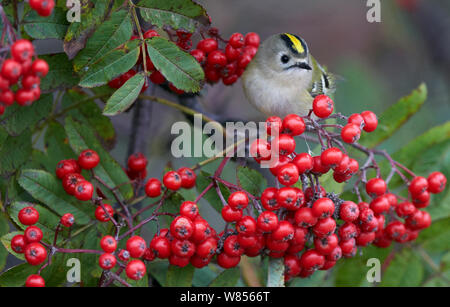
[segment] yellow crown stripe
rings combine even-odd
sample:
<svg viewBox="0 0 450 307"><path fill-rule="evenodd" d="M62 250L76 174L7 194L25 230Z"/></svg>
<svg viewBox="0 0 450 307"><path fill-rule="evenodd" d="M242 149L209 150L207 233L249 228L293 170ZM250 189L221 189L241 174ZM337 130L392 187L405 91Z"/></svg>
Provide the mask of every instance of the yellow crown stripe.
<svg viewBox="0 0 450 307"><path fill-rule="evenodd" d="M287 33L284 34L289 38L292 43L293 47L297 52L301 54L305 52L305 51L301 42L297 37L291 34Z"/></svg>

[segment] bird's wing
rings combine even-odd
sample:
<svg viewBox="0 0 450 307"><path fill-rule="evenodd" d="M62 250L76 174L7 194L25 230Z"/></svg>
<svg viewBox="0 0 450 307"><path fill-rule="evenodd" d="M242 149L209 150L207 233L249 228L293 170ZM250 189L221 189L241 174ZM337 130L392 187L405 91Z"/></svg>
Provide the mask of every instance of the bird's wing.
<svg viewBox="0 0 450 307"><path fill-rule="evenodd" d="M329 95L333 94L336 88L335 80L336 80L334 75L330 73L323 67L311 56L311 60L313 68L313 75L310 89L309 90L310 94L314 97L318 95L324 94Z"/></svg>

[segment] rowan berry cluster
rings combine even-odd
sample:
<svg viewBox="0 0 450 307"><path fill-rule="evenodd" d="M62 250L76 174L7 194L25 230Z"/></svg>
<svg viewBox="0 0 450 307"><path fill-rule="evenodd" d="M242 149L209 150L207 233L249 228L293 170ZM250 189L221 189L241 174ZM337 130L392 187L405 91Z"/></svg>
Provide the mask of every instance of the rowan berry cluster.
<svg viewBox="0 0 450 307"><path fill-rule="evenodd" d="M30 7L37 12L40 16L47 17L51 15L55 6L55 1L53 0L30 0L29 3Z"/></svg>
<svg viewBox="0 0 450 307"><path fill-rule="evenodd" d="M190 53L202 66L204 70L206 79L210 83L215 83L221 80L226 85L231 85L237 81L257 51L260 41L258 34L254 33L249 33L245 36L240 33L234 33L227 42L221 38L216 28L211 28L208 32L209 37L201 39L197 44L195 49L192 49L192 33L181 30L176 31L174 36L170 33L169 37L173 41L182 49ZM167 85L172 92L179 95L184 94L184 91L176 88L172 83L168 82L162 73L156 69L147 52L145 67L150 74L149 79L153 84L160 85ZM112 80L107 84L112 88L118 89L127 81L137 73L138 68L134 68ZM142 34L144 39L160 36L158 32L151 28ZM218 44L222 42L227 45L222 50ZM138 61L137 66L143 66L141 56ZM131 40L139 39L138 35L132 35ZM148 86L146 83L140 92L144 92Z"/></svg>
<svg viewBox="0 0 450 307"><path fill-rule="evenodd" d="M41 94L40 85L41 78L46 76L49 70L49 66L45 60L36 58L34 48L31 42L25 39L19 39L12 44L10 49L11 57L4 60L0 69L0 116L4 113L6 107L10 106L15 102L21 106L30 106L34 101L38 100Z"/></svg>

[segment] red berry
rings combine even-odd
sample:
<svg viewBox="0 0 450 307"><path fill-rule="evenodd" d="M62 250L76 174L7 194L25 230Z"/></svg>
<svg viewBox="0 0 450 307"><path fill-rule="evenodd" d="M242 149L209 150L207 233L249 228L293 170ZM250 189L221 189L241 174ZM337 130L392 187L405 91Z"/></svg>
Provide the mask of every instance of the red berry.
<svg viewBox="0 0 450 307"><path fill-rule="evenodd" d="M172 171L168 171L170 172L165 173L163 177L163 183L167 189L175 191L180 189L182 184L182 180L180 175L178 172Z"/></svg>
<svg viewBox="0 0 450 307"><path fill-rule="evenodd" d="M59 179L63 179L67 174L78 173L82 172L76 160L72 159L68 159L70 160L62 160L57 164L56 169L56 174Z"/></svg>
<svg viewBox="0 0 450 307"><path fill-rule="evenodd" d="M118 256L120 260L125 262L129 261L130 255L128 251L124 249L123 249L119 252Z"/></svg>
<svg viewBox="0 0 450 307"><path fill-rule="evenodd" d="M0 91L0 102L6 106L9 106L13 104L14 102L14 93L10 90L2 90L4 91Z"/></svg>
<svg viewBox="0 0 450 307"><path fill-rule="evenodd" d="M126 243L126 248L129 252L131 257L134 258L138 258L142 257L147 247L145 241L142 237L138 236L134 236L130 238L129 238Z"/></svg>
<svg viewBox="0 0 450 307"><path fill-rule="evenodd" d="M208 65L210 65L214 67L224 67L227 63L227 58L224 52L220 50L215 50L210 53L209 53L207 57L207 61Z"/></svg>
<svg viewBox="0 0 450 307"><path fill-rule="evenodd" d="M256 222L253 217L249 216L244 216L243 218L236 223L236 229L238 232L239 233L243 235L253 235L256 231Z"/></svg>
<svg viewBox="0 0 450 307"><path fill-rule="evenodd" d="M313 105L313 111L316 116L320 118L325 118L332 114L334 108L334 104L331 98L325 95L319 95L314 98Z"/></svg>
<svg viewBox="0 0 450 307"><path fill-rule="evenodd" d="M114 252L117 248L117 242L113 236L107 235L108 236L104 236L100 241L100 245L103 251L107 252L105 253L110 253Z"/></svg>
<svg viewBox="0 0 450 307"><path fill-rule="evenodd" d="M28 106L32 104L35 100L35 96L33 92L31 90L19 89L16 93L15 95L15 99L17 103L21 106Z"/></svg>
<svg viewBox="0 0 450 307"><path fill-rule="evenodd" d="M158 85L163 84L166 80L164 76L158 71L154 71L150 76L149 78L153 83Z"/></svg>
<svg viewBox="0 0 450 307"><path fill-rule="evenodd" d="M385 233L390 239L395 240L401 239L406 233L406 229L404 224L399 221L393 221L387 225L385 229Z"/></svg>
<svg viewBox="0 0 450 307"><path fill-rule="evenodd" d="M145 170L148 162L146 157L141 153L135 153L128 158L128 162L127 162L129 169L138 172L140 172Z"/></svg>
<svg viewBox="0 0 450 307"><path fill-rule="evenodd" d="M417 210L415 206L410 202L405 201L397 205L397 206L395 209L396 212L399 217L405 217L405 218L414 214Z"/></svg>
<svg viewBox="0 0 450 307"><path fill-rule="evenodd" d="M341 136L342 140L346 143L354 143L359 140L361 133L360 127L355 124L351 123L349 123L342 128L341 132Z"/></svg>
<svg viewBox="0 0 450 307"><path fill-rule="evenodd" d="M228 205L226 206L224 206L221 211L222 218L227 222L234 222L238 221L242 218L243 214L242 210L236 209L238 210L235 210Z"/></svg>
<svg viewBox="0 0 450 307"><path fill-rule="evenodd" d="M321 158L321 164L325 167L329 167L334 168L340 164L343 158L343 154L341 150L335 147L334 147L324 150L320 156Z"/></svg>
<svg viewBox="0 0 450 307"><path fill-rule="evenodd" d="M160 235L161 236L156 236L151 240L150 244L150 248L155 255L159 258L163 259L168 258L171 254L171 246L170 242L167 238Z"/></svg>
<svg viewBox="0 0 450 307"><path fill-rule="evenodd" d="M348 258L349 257L353 257L356 253L356 241L354 238L350 238L352 239L344 240L340 241L339 243L342 253L343 256Z"/></svg>
<svg viewBox="0 0 450 307"><path fill-rule="evenodd" d="M277 204L280 206L285 208L289 210L295 210L299 208L302 204L302 202L297 202L298 200L298 196L299 196L296 189L291 187L284 187L278 190L277 199Z"/></svg>
<svg viewBox="0 0 450 307"><path fill-rule="evenodd" d="M305 207L301 208L295 212L295 221L298 226L303 227L310 227L316 224L317 222L317 217L315 217L313 213L311 208Z"/></svg>
<svg viewBox="0 0 450 307"><path fill-rule="evenodd" d="M296 136L300 135L304 132L306 127L304 121L301 117L296 114L288 114L283 120L282 126L283 128L283 133L290 134L288 135Z"/></svg>
<svg viewBox="0 0 450 307"><path fill-rule="evenodd" d="M309 271L314 270L320 269L324 264L325 262L325 257L315 250L313 249L307 251L303 253L300 259L300 263L302 268Z"/></svg>
<svg viewBox="0 0 450 307"><path fill-rule="evenodd" d="M158 179L154 178L150 178L147 182L145 186L145 192L147 196L152 198L157 197L161 195L161 183Z"/></svg>
<svg viewBox="0 0 450 307"><path fill-rule="evenodd" d="M322 164L321 156L314 156L313 159L313 165L312 172L316 174L323 174L327 173L330 169L330 167Z"/></svg>
<svg viewBox="0 0 450 307"><path fill-rule="evenodd" d="M115 266L117 261L114 255L110 253L105 253L99 256L99 265L102 269L106 270L110 270L111 269Z"/></svg>
<svg viewBox="0 0 450 307"><path fill-rule="evenodd" d="M359 246L366 246L374 241L376 236L375 232L361 232L356 239L356 244Z"/></svg>
<svg viewBox="0 0 450 307"><path fill-rule="evenodd" d="M263 211L258 217L257 221L257 225L258 229L264 232L270 232L278 228L278 218L276 214L271 211Z"/></svg>
<svg viewBox="0 0 450 307"><path fill-rule="evenodd" d="M30 90L36 88L38 88L40 84L40 78L36 76L32 75L26 75L28 76L24 76L21 81L23 88L26 89Z"/></svg>
<svg viewBox="0 0 450 307"><path fill-rule="evenodd" d="M191 237L194 231L194 225L191 220L183 216L179 216L173 220L170 226L170 232L175 238L180 239L187 239Z"/></svg>
<svg viewBox="0 0 450 307"><path fill-rule="evenodd" d="M296 143L294 139L291 135L285 134L281 134L279 137L275 138L272 142L272 147L275 151L279 152L280 155L289 155L294 152L296 145Z"/></svg>
<svg viewBox="0 0 450 307"><path fill-rule="evenodd" d="M409 191L413 197L421 194L427 190L428 188L428 182L426 178L420 176L416 176L418 177L413 178L408 188Z"/></svg>
<svg viewBox="0 0 450 307"><path fill-rule="evenodd" d="M197 49L195 49L190 52L190 53L200 64L204 64L203 63L206 57L205 53L201 50Z"/></svg>
<svg viewBox="0 0 450 307"><path fill-rule="evenodd" d="M19 62L23 62L31 59L34 54L34 48L31 42L25 39L20 39L16 41L15 41L13 45L11 47L11 54L14 59L15 60Z"/></svg>
<svg viewBox="0 0 450 307"><path fill-rule="evenodd" d="M359 216L359 210L358 205L351 201L344 201L341 205L339 210L340 217L343 221L348 222L353 222L357 220Z"/></svg>
<svg viewBox="0 0 450 307"><path fill-rule="evenodd" d="M370 209L376 214L380 214L389 210L390 206L388 198L384 196L380 196L376 198L370 203Z"/></svg>
<svg viewBox="0 0 450 307"><path fill-rule="evenodd" d="M276 210L280 208L281 206L282 205L277 202L278 191L277 189L273 187L269 187L264 190L261 196L261 203L265 210Z"/></svg>
<svg viewBox="0 0 450 307"><path fill-rule="evenodd" d="M277 179L281 184L286 186L290 186L298 182L299 177L299 173L297 168L295 164L291 163L287 163L286 165L280 167L278 171Z"/></svg>
<svg viewBox="0 0 450 307"><path fill-rule="evenodd" d="M34 274L28 276L25 283L25 287L45 287L45 282L43 278L40 275Z"/></svg>
<svg viewBox="0 0 450 307"><path fill-rule="evenodd" d="M214 255L216 251L217 247L217 239L210 237L209 237L201 243L196 246L196 255L200 256L201 257L210 257Z"/></svg>
<svg viewBox="0 0 450 307"><path fill-rule="evenodd" d="M47 257L47 251L41 244L37 242L34 242L27 245L24 252L26 261L30 264L33 265L38 265L45 261Z"/></svg>
<svg viewBox="0 0 450 307"><path fill-rule="evenodd" d="M361 115L364 120L364 125L363 130L367 132L371 132L375 130L376 129L378 124L378 120L376 114L370 111L365 111L361 113Z"/></svg>
<svg viewBox="0 0 450 307"><path fill-rule="evenodd" d="M244 36L240 33L233 33L230 38L228 43L234 48L240 48L244 46Z"/></svg>
<svg viewBox="0 0 450 307"><path fill-rule="evenodd" d="M78 159L78 165L83 169L91 169L96 167L100 161L100 157L99 156L95 151L90 149L85 149L87 150L82 151L79 156Z"/></svg>
<svg viewBox="0 0 450 307"><path fill-rule="evenodd" d="M371 178L366 184L366 191L369 196L374 197L379 196L385 194L387 187L386 183L383 179L379 178Z"/></svg>
<svg viewBox="0 0 450 307"><path fill-rule="evenodd" d="M259 163L261 161L269 160L271 156L271 149L270 143L263 139L257 139L251 144L250 149L250 153L253 158Z"/></svg>
<svg viewBox="0 0 450 307"><path fill-rule="evenodd" d="M146 267L144 263L140 260L131 260L127 265L125 271L128 278L135 280L139 280L143 278L146 273Z"/></svg>
<svg viewBox="0 0 450 307"><path fill-rule="evenodd" d="M110 217L112 217L114 213L114 211L112 207L108 204L103 204L102 206L98 205L95 211L95 215L96 219L102 222L106 222L110 220ZM105 209L102 208L104 207ZM106 213L105 211L106 209Z"/></svg>
<svg viewBox="0 0 450 307"><path fill-rule="evenodd" d="M32 64L31 68L31 72L35 75L42 78L46 76L49 70L49 66L47 62L45 60L41 59L36 59Z"/></svg>
<svg viewBox="0 0 450 307"><path fill-rule="evenodd" d="M321 238L323 237L330 236L335 231L336 227L336 222L333 218L329 217L328 217L318 220L318 221L313 227L313 231L314 235Z"/></svg>
<svg viewBox="0 0 450 307"><path fill-rule="evenodd" d="M307 153L301 153L297 155L296 156L293 160L293 162L297 167L299 174L304 174L304 173L309 171L312 170L313 166L313 158Z"/></svg>
<svg viewBox="0 0 450 307"><path fill-rule="evenodd" d="M80 181L75 187L75 191L74 195L78 200L85 201L91 200L93 195L93 186L90 182L86 181Z"/></svg>
<svg viewBox="0 0 450 307"><path fill-rule="evenodd" d="M32 225L36 223L38 221L39 217L39 212L34 208L30 206L23 208L19 211L18 216L20 223L22 223L24 225Z"/></svg>
<svg viewBox="0 0 450 307"><path fill-rule="evenodd" d="M346 222L342 225L341 225L338 231L339 238L342 240L348 240L356 237L357 235L357 228L355 224L348 222Z"/></svg>
<svg viewBox="0 0 450 307"><path fill-rule="evenodd" d="M19 254L21 254L25 252L25 247L26 247L28 243L24 235L19 234L17 235L16 235L12 238L10 243L11 249L15 252Z"/></svg>
<svg viewBox="0 0 450 307"><path fill-rule="evenodd" d="M66 213L61 217L60 222L63 226L67 227L71 227L74 224L75 220L74 215L70 213Z"/></svg>
<svg viewBox="0 0 450 307"><path fill-rule="evenodd" d="M30 6L35 10L36 10L39 15L45 17L49 16L52 12L55 5L55 4L54 0L32 0L34 1L30 1ZM33 2L33 6L32 4Z"/></svg>
<svg viewBox="0 0 450 307"><path fill-rule="evenodd" d="M22 67L19 62L16 61L12 59L5 59L3 63L1 69L1 74L4 78L8 79L11 83L15 83L21 75L22 73Z"/></svg>
<svg viewBox="0 0 450 307"><path fill-rule="evenodd" d="M349 123L347 124L354 124L358 126L359 128L364 123L364 119L362 115L357 113L350 115L347 122Z"/></svg>
<svg viewBox="0 0 450 307"><path fill-rule="evenodd" d="M276 116L272 116L266 119L266 128L267 134L275 136L278 136L283 129L282 123L283 123L280 117Z"/></svg>
<svg viewBox="0 0 450 307"><path fill-rule="evenodd" d="M240 256L242 255L244 251L243 247L239 244L237 235L231 235L226 238L223 245L224 251L227 255L232 256Z"/></svg>
<svg viewBox="0 0 450 307"><path fill-rule="evenodd" d="M440 172L434 172L429 175L427 179L428 183L428 191L431 193L441 193L445 188L445 187L447 180L445 176L445 175Z"/></svg>
<svg viewBox="0 0 450 307"><path fill-rule="evenodd" d="M314 242L314 246L317 251L323 255L328 255L332 253L338 245L338 237L335 233L331 235L323 238L315 238Z"/></svg>
<svg viewBox="0 0 450 307"><path fill-rule="evenodd" d="M195 186L196 180L196 176L195 172L191 169L187 167L183 167L177 170L181 177L181 187L188 189L192 188Z"/></svg>
<svg viewBox="0 0 450 307"><path fill-rule="evenodd" d="M335 208L334 202L331 199L327 198L320 198L313 203L312 208L312 212L314 216L320 219L326 218L331 216L334 212Z"/></svg>
<svg viewBox="0 0 450 307"><path fill-rule="evenodd" d="M228 62L236 61L240 56L241 54L241 49L235 48L229 44L227 44L225 48L225 54L227 58Z"/></svg>
<svg viewBox="0 0 450 307"><path fill-rule="evenodd" d="M280 241L286 241L284 242L291 240L294 236L294 228L292 224L287 221L279 221L278 226L272 233L271 235L273 239Z"/></svg>
<svg viewBox="0 0 450 307"><path fill-rule="evenodd" d="M253 32L250 32L245 35L244 42L246 46L251 46L258 47L260 43L260 38L258 34Z"/></svg>
<svg viewBox="0 0 450 307"><path fill-rule="evenodd" d="M235 191L237 192L233 192L228 198L228 204L232 209L236 210L240 210L244 209L248 206L249 202L249 201L248 197L246 193L241 191Z"/></svg>
<svg viewBox="0 0 450 307"><path fill-rule="evenodd" d="M173 254L179 257L191 257L195 252L195 245L191 242L188 240L182 240L174 239L171 243L171 250Z"/></svg>
<svg viewBox="0 0 450 307"><path fill-rule="evenodd" d="M180 207L180 215L188 218L193 221L198 216L199 212L199 211L198 207L196 203L191 201L186 201L182 203Z"/></svg>
<svg viewBox="0 0 450 307"><path fill-rule="evenodd" d="M234 267L240 262L240 256L231 256L226 253L222 253L217 256L217 264L221 267L227 269Z"/></svg>
<svg viewBox="0 0 450 307"><path fill-rule="evenodd" d="M212 38L208 38L202 40L198 43L196 48L200 50L201 50L207 54L217 49L218 48L218 44L216 40Z"/></svg>
<svg viewBox="0 0 450 307"><path fill-rule="evenodd" d="M27 242L28 243L37 242L41 241L43 237L43 233L41 229L39 227L35 226L32 225L27 227L24 232L24 236Z"/></svg>
<svg viewBox="0 0 450 307"><path fill-rule="evenodd" d="M146 31L143 35L144 39L148 39L154 37L160 36L158 32L152 29L150 29Z"/></svg>

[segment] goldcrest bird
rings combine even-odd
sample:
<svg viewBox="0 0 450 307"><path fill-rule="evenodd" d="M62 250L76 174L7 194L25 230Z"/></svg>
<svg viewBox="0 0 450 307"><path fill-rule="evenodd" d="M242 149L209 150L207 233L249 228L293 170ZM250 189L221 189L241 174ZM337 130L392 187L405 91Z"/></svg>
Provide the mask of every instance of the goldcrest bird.
<svg viewBox="0 0 450 307"><path fill-rule="evenodd" d="M335 77L326 71L312 56L305 41L297 35L284 33L270 36L260 46L255 56L246 69L242 77L243 87L248 100L256 108L268 116L278 116L283 117L289 114L307 115L311 108L315 96L322 94L331 95L335 90Z"/></svg>

